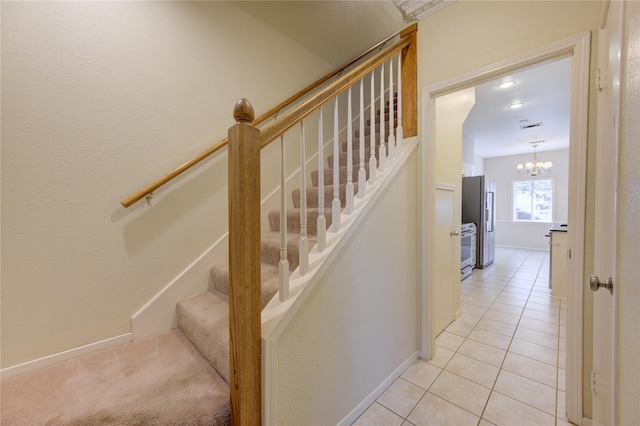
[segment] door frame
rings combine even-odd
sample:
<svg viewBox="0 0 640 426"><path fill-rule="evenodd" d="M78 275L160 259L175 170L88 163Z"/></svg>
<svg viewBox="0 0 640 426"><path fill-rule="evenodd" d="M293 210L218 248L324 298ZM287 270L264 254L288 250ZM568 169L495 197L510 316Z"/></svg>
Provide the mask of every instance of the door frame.
<svg viewBox="0 0 640 426"><path fill-rule="evenodd" d="M567 294L568 305L567 318L566 409L568 419L577 424L582 424L582 412L583 364L582 360L583 328L584 241L585 237L586 184L590 41L590 31L575 36L433 85L422 88L422 112L421 177L422 196L421 205L421 241L422 257L421 274L422 280L420 357L427 359L433 358L435 351L435 338L432 334L430 316L433 311L434 282L430 274L435 248L432 236L435 219L435 209L434 205L436 180L435 171L436 158L435 153L435 99L440 96L471 87L497 78L502 75L536 64L563 57L572 57L571 78L570 128L569 188L581 188L569 193L568 221L572 224L567 234L569 251Z"/></svg>

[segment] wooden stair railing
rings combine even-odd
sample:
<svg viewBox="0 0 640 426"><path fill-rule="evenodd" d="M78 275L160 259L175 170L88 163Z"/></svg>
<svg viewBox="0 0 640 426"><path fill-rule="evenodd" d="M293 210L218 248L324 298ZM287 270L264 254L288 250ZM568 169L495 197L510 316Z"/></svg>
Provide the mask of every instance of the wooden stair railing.
<svg viewBox="0 0 640 426"><path fill-rule="evenodd" d="M235 125L229 129L229 283L230 345L229 349L231 402L231 420L233 425L261 425L261 335L260 288L261 282L260 225L260 150L306 117L357 82L374 69L399 52L402 59L401 68L402 127L405 137L417 136L417 25L413 25L400 33L401 39L389 47L372 56L339 78L308 100L267 125L261 130L255 127L253 109L247 100L241 98L234 109ZM385 109L381 108L381 119Z"/></svg>
<svg viewBox="0 0 640 426"><path fill-rule="evenodd" d="M341 66L274 107L257 118L253 119L252 124L257 126L314 90L332 78L342 73L351 66L382 47L397 36L411 38L413 47L415 44L415 33L417 30L417 23L402 31L392 35L368 49L356 58ZM228 142L228 138L224 138L172 171L161 177L122 200L121 205L127 208L146 196L150 196L154 191L164 185L218 151L226 146ZM406 50L409 57L418 54L414 47ZM413 73L417 73L417 65L414 65ZM403 61L405 55L403 50ZM411 72L408 68L406 72ZM417 81L414 76L413 81Z"/></svg>

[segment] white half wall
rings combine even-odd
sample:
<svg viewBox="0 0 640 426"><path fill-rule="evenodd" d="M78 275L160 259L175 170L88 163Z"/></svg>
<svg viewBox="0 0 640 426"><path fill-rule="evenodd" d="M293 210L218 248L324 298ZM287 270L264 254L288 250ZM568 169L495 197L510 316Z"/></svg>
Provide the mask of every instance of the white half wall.
<svg viewBox="0 0 640 426"><path fill-rule="evenodd" d="M277 341L276 388L276 424L289 425L318 424L337 424L348 415L400 366L416 353L418 347L419 303L420 297L418 228L417 165L418 155L416 150L376 203L342 250L330 271L324 275L307 298L293 320Z"/></svg>

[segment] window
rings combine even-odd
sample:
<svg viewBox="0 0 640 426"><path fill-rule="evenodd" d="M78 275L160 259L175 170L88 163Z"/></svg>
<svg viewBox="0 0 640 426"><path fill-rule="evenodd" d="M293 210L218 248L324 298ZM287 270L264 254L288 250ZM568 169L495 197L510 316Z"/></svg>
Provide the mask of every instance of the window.
<svg viewBox="0 0 640 426"><path fill-rule="evenodd" d="M546 180L540 180L518 181L513 181L513 221L552 222L553 216L553 181L550 179Z"/></svg>

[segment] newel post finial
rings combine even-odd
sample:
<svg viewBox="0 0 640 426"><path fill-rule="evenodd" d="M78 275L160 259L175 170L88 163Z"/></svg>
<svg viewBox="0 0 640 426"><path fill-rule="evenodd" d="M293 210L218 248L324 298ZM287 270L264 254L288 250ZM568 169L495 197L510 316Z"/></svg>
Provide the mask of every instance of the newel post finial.
<svg viewBox="0 0 640 426"><path fill-rule="evenodd" d="M250 102L245 98L240 98L236 103L233 110L233 115L236 122L241 123L253 123L255 116L254 110Z"/></svg>

